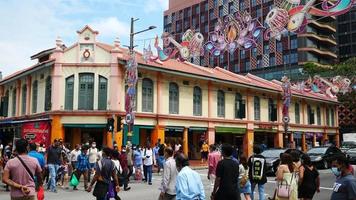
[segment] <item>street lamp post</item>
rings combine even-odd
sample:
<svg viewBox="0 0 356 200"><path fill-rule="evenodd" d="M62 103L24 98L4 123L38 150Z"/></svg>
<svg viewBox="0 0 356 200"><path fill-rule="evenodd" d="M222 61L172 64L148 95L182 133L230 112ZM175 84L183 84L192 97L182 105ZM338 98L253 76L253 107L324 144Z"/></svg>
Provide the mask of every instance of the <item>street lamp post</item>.
<svg viewBox="0 0 356 200"><path fill-rule="evenodd" d="M146 29L136 32L134 32L134 22L140 20L137 18L138 19L131 18L130 37L130 45L125 47L128 47L130 55L130 59L127 64L126 71L126 83L128 86L128 88L126 92L125 103L125 107L126 115L125 120L128 127L127 140L131 141L134 122L133 107L135 106L136 92L137 78L138 80L137 73L138 75L137 68L137 62L135 61L135 57L134 48L136 47L134 44L134 36L140 33L142 33L156 28L156 26L150 26Z"/></svg>

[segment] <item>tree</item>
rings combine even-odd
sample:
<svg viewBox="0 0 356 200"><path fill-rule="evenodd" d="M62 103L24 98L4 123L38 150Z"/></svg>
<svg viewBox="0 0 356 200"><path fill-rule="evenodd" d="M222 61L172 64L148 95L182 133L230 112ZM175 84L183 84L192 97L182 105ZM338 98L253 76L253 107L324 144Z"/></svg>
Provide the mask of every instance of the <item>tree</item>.
<svg viewBox="0 0 356 200"><path fill-rule="evenodd" d="M303 70L306 74L310 76L319 75L322 77L333 77L339 75L344 77L348 77L351 80L355 79L356 75L356 57L354 57L349 59L344 62L337 64L334 65L330 67L325 67L312 63L306 63L303 68Z"/></svg>

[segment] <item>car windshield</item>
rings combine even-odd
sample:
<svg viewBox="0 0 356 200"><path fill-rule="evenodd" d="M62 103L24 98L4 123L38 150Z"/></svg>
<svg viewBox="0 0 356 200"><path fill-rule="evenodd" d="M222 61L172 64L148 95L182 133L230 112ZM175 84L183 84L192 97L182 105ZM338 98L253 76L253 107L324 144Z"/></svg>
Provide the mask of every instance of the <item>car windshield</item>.
<svg viewBox="0 0 356 200"><path fill-rule="evenodd" d="M274 149L272 150L265 150L262 154L264 157L269 158L277 158L281 155L280 154L285 152L285 150L283 149Z"/></svg>
<svg viewBox="0 0 356 200"><path fill-rule="evenodd" d="M313 148L311 149L306 153L311 154L324 154L326 152L327 148Z"/></svg>
<svg viewBox="0 0 356 200"><path fill-rule="evenodd" d="M346 141L342 143L342 148L352 148L356 147L356 143L353 141Z"/></svg>

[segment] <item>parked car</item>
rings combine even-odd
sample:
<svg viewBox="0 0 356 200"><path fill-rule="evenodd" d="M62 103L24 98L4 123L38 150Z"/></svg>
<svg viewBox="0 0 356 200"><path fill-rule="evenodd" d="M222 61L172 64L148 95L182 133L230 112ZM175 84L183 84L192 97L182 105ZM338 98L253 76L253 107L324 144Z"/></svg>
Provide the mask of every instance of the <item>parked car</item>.
<svg viewBox="0 0 356 200"><path fill-rule="evenodd" d="M342 152L346 153L347 151L351 149L356 148L356 141L346 141L342 142L341 148L340 148Z"/></svg>
<svg viewBox="0 0 356 200"><path fill-rule="evenodd" d="M299 152L299 153L301 157L304 153L302 151L294 149L268 149L264 151L263 150L262 154L266 159L267 170L267 174L271 175L275 175L276 172L280 162L280 154L283 153L289 153L293 150L295 150Z"/></svg>
<svg viewBox="0 0 356 200"><path fill-rule="evenodd" d="M350 150L346 151L346 156L348 157L350 164L356 164L356 148L351 148L353 149L348 149Z"/></svg>
<svg viewBox="0 0 356 200"><path fill-rule="evenodd" d="M334 146L322 146L324 147L319 147L311 148L307 153L310 157L313 164L317 167L327 169L332 165L330 165L331 163L330 158L336 154L343 154L343 152L338 148Z"/></svg>

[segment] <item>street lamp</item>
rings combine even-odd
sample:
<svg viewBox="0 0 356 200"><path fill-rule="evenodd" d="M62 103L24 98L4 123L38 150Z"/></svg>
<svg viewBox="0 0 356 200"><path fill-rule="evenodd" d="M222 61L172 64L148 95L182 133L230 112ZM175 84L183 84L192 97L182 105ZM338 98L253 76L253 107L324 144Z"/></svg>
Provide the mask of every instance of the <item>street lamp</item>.
<svg viewBox="0 0 356 200"><path fill-rule="evenodd" d="M136 47L134 44L134 36L141 33L151 30L156 28L156 26L150 26L146 29L136 32L134 32L134 22L140 20L137 18L138 19L131 18L130 37L130 46L126 46L129 48L130 58L130 62L128 62L128 65L133 65L131 66L126 68L126 82L130 84L128 84L128 88L126 92L126 96L125 101L129 101L130 102L125 102L125 105L130 105L127 107L125 106L126 115L125 119L128 127L127 140L131 142L132 132L134 123L133 114L133 107L136 98L136 94L137 74L138 74L137 69L137 65L135 61L134 48ZM134 91L136 92L131 92Z"/></svg>

